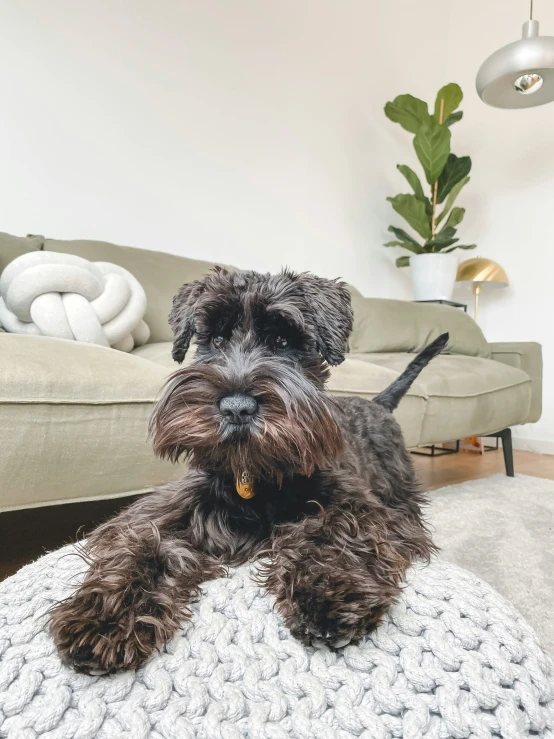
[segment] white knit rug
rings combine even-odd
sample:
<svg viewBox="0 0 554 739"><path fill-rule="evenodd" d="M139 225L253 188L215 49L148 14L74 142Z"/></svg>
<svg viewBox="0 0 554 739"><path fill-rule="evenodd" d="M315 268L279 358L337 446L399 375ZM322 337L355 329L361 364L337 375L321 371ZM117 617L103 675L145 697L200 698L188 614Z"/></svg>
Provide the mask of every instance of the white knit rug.
<svg viewBox="0 0 554 739"><path fill-rule="evenodd" d="M537 631L545 648L554 656L554 481L536 477L517 475L514 479L499 473L491 477L443 488L430 494L431 503L429 518L434 527L433 538L441 548L441 558L467 569L484 579L515 605Z"/></svg>
<svg viewBox="0 0 554 739"><path fill-rule="evenodd" d="M427 567L414 567L408 574L408 584L379 629L359 646L349 646L335 654L324 648L305 648L292 638L272 608L272 601L250 579L248 566L234 571L229 578L208 583L194 611L193 621L137 673L98 677L78 675L61 665L46 628L47 609L77 585L84 564L68 547L43 557L0 585L0 736L9 739L195 739L351 739L491 738L554 737L554 667L524 619L497 593L468 572L438 561Z"/></svg>

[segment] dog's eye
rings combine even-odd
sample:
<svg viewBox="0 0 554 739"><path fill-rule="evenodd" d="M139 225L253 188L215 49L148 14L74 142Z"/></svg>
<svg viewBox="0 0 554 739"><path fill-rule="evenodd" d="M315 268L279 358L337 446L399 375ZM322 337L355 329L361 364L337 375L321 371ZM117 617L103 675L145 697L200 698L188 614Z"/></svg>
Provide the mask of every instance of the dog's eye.
<svg viewBox="0 0 554 739"><path fill-rule="evenodd" d="M224 337L219 335L212 338L212 343L214 347L220 349L225 347L226 341Z"/></svg>
<svg viewBox="0 0 554 739"><path fill-rule="evenodd" d="M283 349L285 349L288 345L288 339L282 336L276 336L274 340L274 344L276 348Z"/></svg>

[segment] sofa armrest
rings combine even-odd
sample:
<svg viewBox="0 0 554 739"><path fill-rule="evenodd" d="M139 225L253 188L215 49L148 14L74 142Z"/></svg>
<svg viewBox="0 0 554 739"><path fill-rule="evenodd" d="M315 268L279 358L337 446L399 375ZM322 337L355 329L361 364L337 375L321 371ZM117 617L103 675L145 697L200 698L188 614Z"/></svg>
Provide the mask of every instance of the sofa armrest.
<svg viewBox="0 0 554 739"><path fill-rule="evenodd" d="M532 388L531 404L526 422L537 422L541 416L542 410L542 379L543 373L542 346L536 342L497 342L489 344L491 351L491 358L502 363L525 371L531 377Z"/></svg>

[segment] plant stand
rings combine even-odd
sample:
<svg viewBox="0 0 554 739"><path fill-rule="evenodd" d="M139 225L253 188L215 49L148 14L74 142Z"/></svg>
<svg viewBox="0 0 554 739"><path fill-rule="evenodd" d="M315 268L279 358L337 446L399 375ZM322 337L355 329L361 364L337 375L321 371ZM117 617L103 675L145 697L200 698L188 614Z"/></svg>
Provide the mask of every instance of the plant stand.
<svg viewBox="0 0 554 739"><path fill-rule="evenodd" d="M418 450L411 450L411 453L415 455L429 457L439 457L459 453L460 443L457 439L455 448L449 449L451 448L438 447L434 444L428 445L422 447ZM427 448L430 451L422 451Z"/></svg>
<svg viewBox="0 0 554 739"><path fill-rule="evenodd" d="M429 303L442 304L457 308L462 308L467 314L467 304L460 303L455 301L443 299L436 299L432 300L415 300L411 302L424 303Z"/></svg>
<svg viewBox="0 0 554 739"><path fill-rule="evenodd" d="M496 446L488 445L483 446L485 452L498 450L499 446L499 439L502 440L502 446L506 475L510 477L515 477L514 468L512 438L511 428L507 428L492 434L485 435L480 438L496 438ZM423 447L417 450L410 450L410 454L429 457L439 457L458 453L460 449L460 441L457 440L454 448L438 448L434 444ZM422 451L427 448L430 451Z"/></svg>

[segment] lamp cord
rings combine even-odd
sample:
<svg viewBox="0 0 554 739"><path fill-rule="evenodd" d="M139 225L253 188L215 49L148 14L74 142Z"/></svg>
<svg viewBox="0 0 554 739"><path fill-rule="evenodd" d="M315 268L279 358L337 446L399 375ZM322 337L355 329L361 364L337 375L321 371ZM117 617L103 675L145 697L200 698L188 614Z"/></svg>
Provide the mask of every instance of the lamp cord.
<svg viewBox="0 0 554 739"><path fill-rule="evenodd" d="M530 20L534 19L533 18L533 0L530 0Z"/></svg>

